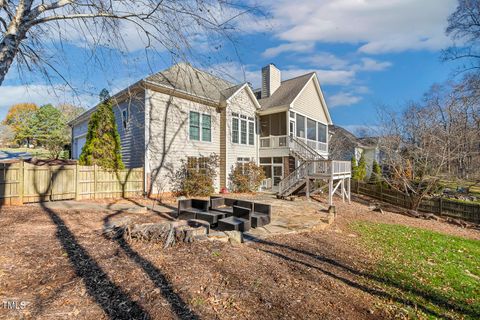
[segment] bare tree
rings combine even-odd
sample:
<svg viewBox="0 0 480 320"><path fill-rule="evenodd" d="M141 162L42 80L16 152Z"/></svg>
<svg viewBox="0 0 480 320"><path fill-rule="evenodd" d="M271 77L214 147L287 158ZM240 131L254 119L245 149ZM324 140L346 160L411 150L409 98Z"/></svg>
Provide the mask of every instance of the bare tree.
<svg viewBox="0 0 480 320"><path fill-rule="evenodd" d="M423 198L433 191L447 162L449 150L446 144L446 132L439 126L434 113L431 109L411 102L404 112L398 114L384 110L381 114L382 133L380 140L380 148L383 155L383 164L388 172L385 176L385 181L390 187L407 195L412 209L417 210Z"/></svg>
<svg viewBox="0 0 480 320"><path fill-rule="evenodd" d="M467 71L478 70L480 66L480 2L477 0L459 0L457 8L450 16L448 20L448 25L446 32L456 43L456 44L444 51L444 60L461 60L466 63L462 66L462 71Z"/></svg>
<svg viewBox="0 0 480 320"><path fill-rule="evenodd" d="M101 47L126 48L133 39L125 39L125 30L131 30L135 34L134 38L140 38L146 50L160 51L169 53L171 58L185 59L195 45L194 39L210 35L214 38L232 39L232 32L235 28L235 20L247 12L251 12L255 9L223 0L187 0L183 1L171 0L54 0L50 1L42 0L0 0L0 86L14 61L30 70L37 68L46 75L55 74L65 80L58 68L59 61L55 60L56 52L51 49L59 48L66 42L76 40L81 43L89 45L93 56L97 53L95 49Z"/></svg>

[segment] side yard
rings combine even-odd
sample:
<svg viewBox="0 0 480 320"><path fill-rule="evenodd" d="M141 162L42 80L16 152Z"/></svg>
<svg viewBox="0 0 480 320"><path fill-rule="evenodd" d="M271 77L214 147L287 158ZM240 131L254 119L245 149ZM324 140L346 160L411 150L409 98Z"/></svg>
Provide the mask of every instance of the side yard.
<svg viewBox="0 0 480 320"><path fill-rule="evenodd" d="M137 220L155 222L170 219L166 213L149 211L145 213L122 209L117 205L107 205L102 210L53 207L42 205L0 208L0 297L5 301L25 301L28 305L22 310L0 309L0 319L19 317L35 319L68 318L89 319L127 318L142 319L253 319L299 318L304 319L372 319L421 317L479 318L480 306L478 289L479 265L474 258L480 255L480 232L438 222L415 219L388 212L383 215L370 211L366 205L354 202L351 206L339 204L337 221L327 229L272 236L240 245L206 241L164 249L156 244L106 239L102 234L103 225L110 221L127 217ZM300 216L312 207L326 208L325 202L275 202L275 205L287 204L286 209ZM412 272L416 265L421 266L418 272ZM440 277L441 273L448 274L448 279Z"/></svg>

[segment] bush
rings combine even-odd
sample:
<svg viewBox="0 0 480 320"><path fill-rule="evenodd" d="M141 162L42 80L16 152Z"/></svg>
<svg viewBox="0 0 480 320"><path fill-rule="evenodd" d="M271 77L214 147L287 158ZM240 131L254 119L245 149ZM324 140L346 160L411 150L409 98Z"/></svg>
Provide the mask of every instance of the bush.
<svg viewBox="0 0 480 320"><path fill-rule="evenodd" d="M230 179L232 184L232 191L237 192L257 192L262 182L266 177L263 169L254 162L250 162L248 163L237 163L234 168L230 175Z"/></svg>
<svg viewBox="0 0 480 320"><path fill-rule="evenodd" d="M214 193L214 180L216 176L218 165L218 156L214 154L210 156L197 158L191 157L181 160L181 167L173 173L172 180L173 190L177 196L207 196Z"/></svg>

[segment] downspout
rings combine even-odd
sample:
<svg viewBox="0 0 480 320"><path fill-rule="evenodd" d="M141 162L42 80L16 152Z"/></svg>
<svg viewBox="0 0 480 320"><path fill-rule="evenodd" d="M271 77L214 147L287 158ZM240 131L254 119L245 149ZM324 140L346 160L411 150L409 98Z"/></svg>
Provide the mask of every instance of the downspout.
<svg viewBox="0 0 480 320"><path fill-rule="evenodd" d="M150 171L149 164L149 141L150 137L149 133L150 125L150 106L148 98L148 89L144 85L144 192L147 197L149 196L149 190L150 188L148 179ZM150 184L152 183L150 180Z"/></svg>

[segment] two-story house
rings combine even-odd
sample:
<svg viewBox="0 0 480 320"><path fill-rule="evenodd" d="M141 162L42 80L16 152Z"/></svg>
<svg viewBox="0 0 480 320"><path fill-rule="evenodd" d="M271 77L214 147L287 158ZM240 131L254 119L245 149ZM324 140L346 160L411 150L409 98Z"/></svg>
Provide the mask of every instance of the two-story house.
<svg viewBox="0 0 480 320"><path fill-rule="evenodd" d="M215 181L215 189L230 188L229 175L236 163L254 161L263 167L267 177L263 188L278 190L283 196L309 184L309 177L326 170L328 164L318 165L328 157L328 127L332 122L316 74L312 73L281 81L281 71L271 64L262 69L262 88L254 92L248 83L235 84L181 62L168 69L144 78L113 96L115 104L114 111L121 140L123 160L127 168L145 166L146 188L152 187L153 192L167 192L171 190L173 172L178 169L182 161L190 161L201 167L203 158L215 153L219 158L219 171ZM78 159L85 141L88 121L95 107L71 121L72 131L72 157Z"/></svg>

